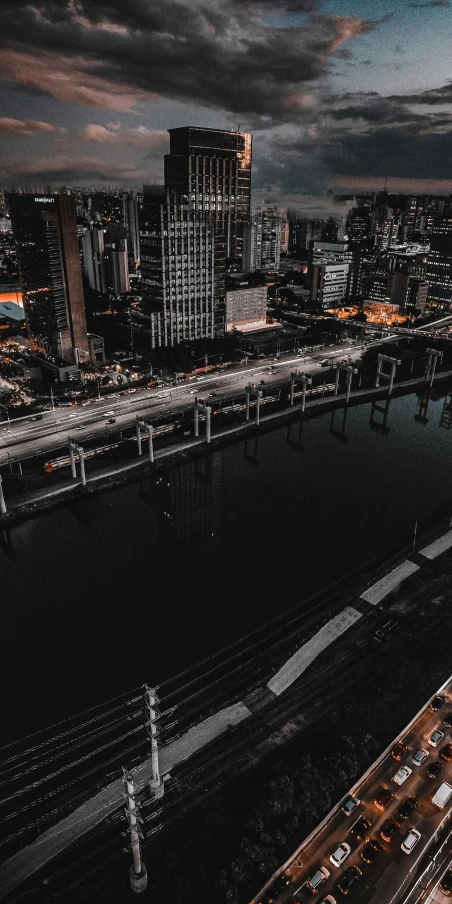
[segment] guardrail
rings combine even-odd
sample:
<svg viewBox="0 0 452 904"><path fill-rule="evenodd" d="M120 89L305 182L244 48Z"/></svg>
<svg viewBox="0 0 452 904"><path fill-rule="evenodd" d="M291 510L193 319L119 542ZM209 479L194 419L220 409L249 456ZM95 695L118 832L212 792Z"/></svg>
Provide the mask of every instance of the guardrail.
<svg viewBox="0 0 452 904"><path fill-rule="evenodd" d="M354 796L364 782L371 777L391 751L397 739L393 739L389 745L345 795L337 803L287 860L271 877L256 896L252 900L249 904L257 904L260 899L271 886L277 877L284 871L289 868L295 859L300 859L303 849L315 840L315 839L332 820L337 814L339 808L350 796ZM428 702L428 700L411 720L405 728L400 731L398 737L405 735L413 726L424 712ZM448 688L452 683L452 674L438 690L433 692L429 697L429 700ZM441 824L445 823L446 817Z"/></svg>

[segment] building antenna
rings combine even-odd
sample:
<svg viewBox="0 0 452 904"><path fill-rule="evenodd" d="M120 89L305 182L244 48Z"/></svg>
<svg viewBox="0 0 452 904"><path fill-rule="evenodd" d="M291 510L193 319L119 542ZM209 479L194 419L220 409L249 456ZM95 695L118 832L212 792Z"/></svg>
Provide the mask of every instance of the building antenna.
<svg viewBox="0 0 452 904"><path fill-rule="evenodd" d="M383 193L387 193L387 181L388 177L386 174L385 178L384 187L383 191L385 192Z"/></svg>

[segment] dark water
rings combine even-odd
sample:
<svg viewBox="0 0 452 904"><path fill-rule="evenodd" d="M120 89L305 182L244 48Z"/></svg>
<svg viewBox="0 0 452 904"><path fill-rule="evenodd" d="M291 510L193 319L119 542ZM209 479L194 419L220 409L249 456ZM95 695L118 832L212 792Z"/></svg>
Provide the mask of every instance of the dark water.
<svg viewBox="0 0 452 904"><path fill-rule="evenodd" d="M2 719L5 739L22 735L148 681L156 684L295 604L379 552L384 552L419 519L426 518L452 497L451 438L447 397L429 401L426 425L416 420L421 400L414 395L392 400L384 413L367 404L349 410L344 424L342 410L304 423L301 436L295 424L225 450L173 470L159 484L143 481L51 513L15 528L0 549L1 632L3 676Z"/></svg>

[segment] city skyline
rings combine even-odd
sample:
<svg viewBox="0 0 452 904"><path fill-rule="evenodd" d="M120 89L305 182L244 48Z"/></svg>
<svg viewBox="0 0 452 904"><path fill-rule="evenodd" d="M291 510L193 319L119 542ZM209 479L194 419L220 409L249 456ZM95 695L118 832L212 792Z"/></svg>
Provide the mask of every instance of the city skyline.
<svg viewBox="0 0 452 904"><path fill-rule="evenodd" d="M5 41L0 69L2 92L0 183L6 186L47 184L128 186L163 181L162 159L169 146L168 129L187 125L255 133L253 191L256 202L287 204L299 199L307 208L320 205L312 196L326 197L328 192L356 192L381 188L387 176L389 189L410 192L449 192L452 188L449 172L452 90L445 46L452 30L452 7L449 0L359 2L352 0L269 0L188 5L184 0L149 5L138 0L93 4L85 0L70 0L57 4L47 0L35 4L5 1L0 16Z"/></svg>

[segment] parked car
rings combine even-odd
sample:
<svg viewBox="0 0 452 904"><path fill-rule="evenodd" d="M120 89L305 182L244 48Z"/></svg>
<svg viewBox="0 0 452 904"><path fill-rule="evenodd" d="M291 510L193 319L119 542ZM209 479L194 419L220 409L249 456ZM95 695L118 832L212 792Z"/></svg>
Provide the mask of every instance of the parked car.
<svg viewBox="0 0 452 904"><path fill-rule="evenodd" d="M321 885L329 878L330 874L329 870L325 867L321 866L311 877L306 883L306 887L314 894L318 892Z"/></svg>
<svg viewBox="0 0 452 904"><path fill-rule="evenodd" d="M345 842L341 842L329 858L332 864L338 867L345 861L351 852L351 848L349 844Z"/></svg>
<svg viewBox="0 0 452 904"><path fill-rule="evenodd" d="M452 896L452 870L448 869L441 879L438 887L441 892L447 897Z"/></svg>
<svg viewBox="0 0 452 904"><path fill-rule="evenodd" d="M348 816L358 807L360 803L359 799L354 797L350 797L347 801L345 801L341 808L342 812L347 816Z"/></svg>
<svg viewBox="0 0 452 904"><path fill-rule="evenodd" d="M398 812L399 817L402 819L408 818L408 817L418 805L418 803L416 799L412 797L408 797L399 807Z"/></svg>
<svg viewBox="0 0 452 904"><path fill-rule="evenodd" d="M393 819L388 819L383 825L380 834L383 839L384 840L389 843L398 829L400 825Z"/></svg>
<svg viewBox="0 0 452 904"><path fill-rule="evenodd" d="M393 777L393 781L397 784L400 785L404 784L409 777L412 773L412 769L407 766L402 766L398 771Z"/></svg>
<svg viewBox="0 0 452 904"><path fill-rule="evenodd" d="M424 748L420 748L414 755L412 759L413 764L417 766L421 765L429 755L429 751Z"/></svg>
<svg viewBox="0 0 452 904"><path fill-rule="evenodd" d="M442 764L438 761L429 764L426 771L427 776L431 779L435 779L438 776L442 769Z"/></svg>
<svg viewBox="0 0 452 904"><path fill-rule="evenodd" d="M416 828L411 828L405 840L402 842L401 847L405 853L410 854L413 849L421 838L421 834Z"/></svg>
<svg viewBox="0 0 452 904"><path fill-rule="evenodd" d="M336 886L340 893L346 896L352 891L356 884L362 876L362 872L360 868L356 866L350 866L343 874L338 881Z"/></svg>
<svg viewBox="0 0 452 904"><path fill-rule="evenodd" d="M444 732L441 731L437 729L433 732L428 741L429 744L434 747L437 747L439 743L443 740L444 736Z"/></svg>
<svg viewBox="0 0 452 904"><path fill-rule="evenodd" d="M368 844L364 847L360 853L362 860L366 863L370 864L375 858L381 850L381 846L379 842L375 839L371 839Z"/></svg>
<svg viewBox="0 0 452 904"><path fill-rule="evenodd" d="M452 727L452 712L447 715L446 716L443 721L443 724L448 728Z"/></svg>
<svg viewBox="0 0 452 904"><path fill-rule="evenodd" d="M350 830L350 834L357 840L363 840L367 838L369 830L372 824L368 819L362 816L356 821Z"/></svg>
<svg viewBox="0 0 452 904"><path fill-rule="evenodd" d="M407 745L401 741L396 744L391 753L392 757L397 761L400 761L407 751L408 749Z"/></svg>
<svg viewBox="0 0 452 904"><path fill-rule="evenodd" d="M447 698L443 695L438 695L431 701L430 706L430 710L433 712L437 712L444 704Z"/></svg>
<svg viewBox="0 0 452 904"><path fill-rule="evenodd" d="M374 799L374 803L376 807L380 810L384 810L389 804L393 797L393 793L384 787Z"/></svg>
<svg viewBox="0 0 452 904"><path fill-rule="evenodd" d="M440 755L444 760L448 762L452 760L452 743L447 743L442 749L440 753Z"/></svg>

